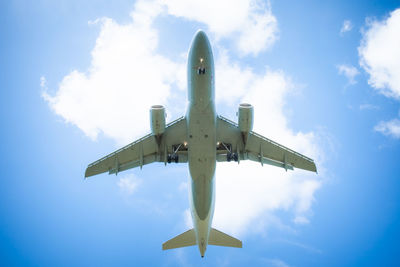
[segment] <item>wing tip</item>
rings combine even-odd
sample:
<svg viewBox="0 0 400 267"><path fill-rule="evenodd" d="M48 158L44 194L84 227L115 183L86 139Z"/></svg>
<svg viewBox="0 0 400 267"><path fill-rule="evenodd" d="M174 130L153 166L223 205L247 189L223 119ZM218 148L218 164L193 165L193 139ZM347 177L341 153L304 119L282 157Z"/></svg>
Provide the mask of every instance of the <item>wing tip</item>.
<svg viewBox="0 0 400 267"><path fill-rule="evenodd" d="M91 176L91 174L89 172L89 167L87 167L85 171L84 179L86 180L87 178Z"/></svg>

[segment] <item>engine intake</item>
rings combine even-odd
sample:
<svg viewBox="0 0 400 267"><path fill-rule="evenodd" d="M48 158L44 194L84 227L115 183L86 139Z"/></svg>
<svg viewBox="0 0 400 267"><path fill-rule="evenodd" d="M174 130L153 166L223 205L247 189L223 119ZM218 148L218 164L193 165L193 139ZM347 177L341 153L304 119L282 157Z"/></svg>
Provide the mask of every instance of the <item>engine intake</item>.
<svg viewBox="0 0 400 267"><path fill-rule="evenodd" d="M153 135L158 136L162 135L164 133L165 129L165 108L161 105L153 105L150 110L150 111L151 131Z"/></svg>
<svg viewBox="0 0 400 267"><path fill-rule="evenodd" d="M253 116L254 110L252 105L251 104L243 103L239 105L238 116L238 123L239 129L242 133L246 133L246 134L252 131L253 125Z"/></svg>

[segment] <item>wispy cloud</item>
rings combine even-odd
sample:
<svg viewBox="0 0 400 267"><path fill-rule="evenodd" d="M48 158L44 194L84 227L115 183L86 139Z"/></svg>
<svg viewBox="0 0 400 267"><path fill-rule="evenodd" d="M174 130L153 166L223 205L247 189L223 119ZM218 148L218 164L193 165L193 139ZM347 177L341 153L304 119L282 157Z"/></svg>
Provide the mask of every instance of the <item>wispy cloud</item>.
<svg viewBox="0 0 400 267"><path fill-rule="evenodd" d="M341 28L340 33L342 35L347 32L351 31L353 27L352 22L349 20L344 20L344 21Z"/></svg>
<svg viewBox="0 0 400 267"><path fill-rule="evenodd" d="M53 98L48 94L48 90L49 90L47 85L47 81L45 76L41 76L40 79L41 94L42 98L46 101L51 105Z"/></svg>
<svg viewBox="0 0 400 267"><path fill-rule="evenodd" d="M268 259L266 260L269 265L275 267L289 267L291 266L287 264L287 263L282 260L278 259Z"/></svg>
<svg viewBox="0 0 400 267"><path fill-rule="evenodd" d="M357 82L355 79L356 76L359 75L359 72L357 68L353 66L345 64L341 64L336 66L340 75L344 75L348 80L348 85L353 85L357 83Z"/></svg>
<svg viewBox="0 0 400 267"><path fill-rule="evenodd" d="M122 177L121 177L117 183L118 186L123 193L128 195L132 195L136 190L140 183L140 179L139 181L133 174L129 174Z"/></svg>
<svg viewBox="0 0 400 267"><path fill-rule="evenodd" d="M378 110L379 108L380 107L372 104L361 104L359 107L360 110Z"/></svg>
<svg viewBox="0 0 400 267"><path fill-rule="evenodd" d="M277 241L280 242L293 246L300 248L310 253L318 254L322 254L322 251L319 249L312 246L307 245L302 243L290 240L284 239L279 240Z"/></svg>
<svg viewBox="0 0 400 267"><path fill-rule="evenodd" d="M188 267L193 266L189 260L187 254L184 249L176 249L172 251L172 252L174 256L176 261L175 264L179 265L177 266L181 266Z"/></svg>
<svg viewBox="0 0 400 267"><path fill-rule="evenodd" d="M400 139L400 120L398 119L393 119L389 121L382 121L377 124L374 128L374 130L383 134L387 136L390 136L397 139Z"/></svg>
<svg viewBox="0 0 400 267"><path fill-rule="evenodd" d="M300 224L307 224L309 223L309 219L303 216L296 216L293 221L295 222L293 223Z"/></svg>
<svg viewBox="0 0 400 267"><path fill-rule="evenodd" d="M46 85L46 79L43 75L40 79L40 85L42 89L46 90L47 86Z"/></svg>

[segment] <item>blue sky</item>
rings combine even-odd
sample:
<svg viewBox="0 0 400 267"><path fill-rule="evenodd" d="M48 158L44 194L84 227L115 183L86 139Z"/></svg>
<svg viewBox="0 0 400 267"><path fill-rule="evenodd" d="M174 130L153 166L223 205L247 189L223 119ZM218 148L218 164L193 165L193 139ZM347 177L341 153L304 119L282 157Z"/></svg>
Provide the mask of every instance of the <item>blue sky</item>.
<svg viewBox="0 0 400 267"><path fill-rule="evenodd" d="M154 265L169 266L242 266L246 264L259 266L399 266L400 187L398 160L400 156L400 53L400 4L396 1L273 1L269 2L241 1L234 5L228 5L222 1L212 4L207 1L149 1L145 2L119 1L19 1L0 2L0 92L1 110L0 249L0 263L5 266L69 266L73 265L126 266ZM168 122L184 114L186 106L186 54L194 34L199 27L206 31L213 46L216 65L217 112L233 120L238 104L246 100L255 106L255 131L314 158L320 173L316 175L297 170L289 173L266 166L248 163L217 165L217 200L214 227L241 238L244 249L209 247L203 260L196 247L167 251L161 251L161 243L189 228L187 183L188 171L185 165L167 166L155 164L114 176L100 175L84 181L83 176L87 164L149 132L149 105L160 104L166 105Z"/></svg>

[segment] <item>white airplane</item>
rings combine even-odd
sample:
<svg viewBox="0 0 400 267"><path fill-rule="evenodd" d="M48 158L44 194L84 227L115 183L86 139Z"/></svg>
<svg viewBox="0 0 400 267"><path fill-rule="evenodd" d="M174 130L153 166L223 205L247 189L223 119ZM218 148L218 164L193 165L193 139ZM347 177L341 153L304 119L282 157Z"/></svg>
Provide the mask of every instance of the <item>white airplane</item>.
<svg viewBox="0 0 400 267"><path fill-rule="evenodd" d="M283 168L287 171L296 168L316 172L316 166L313 160L262 136L252 131L253 121L253 107L249 104L240 104L238 112L238 124L216 114L214 95L214 85L215 81L213 57L211 46L205 33L199 30L195 35L190 48L188 59L188 94L189 104L186 115L166 125L165 120L165 108L160 105L153 105L150 110L151 133L124 147L88 165L85 174L85 178L105 172L115 174L128 169L138 167L155 162L172 163L188 163L190 175L190 200L191 214L194 228L187 231L162 244L162 250L197 245L203 258L208 245L233 247L242 248L241 241L211 227L215 203L215 176L216 162L239 162L243 160L250 160Z"/></svg>

